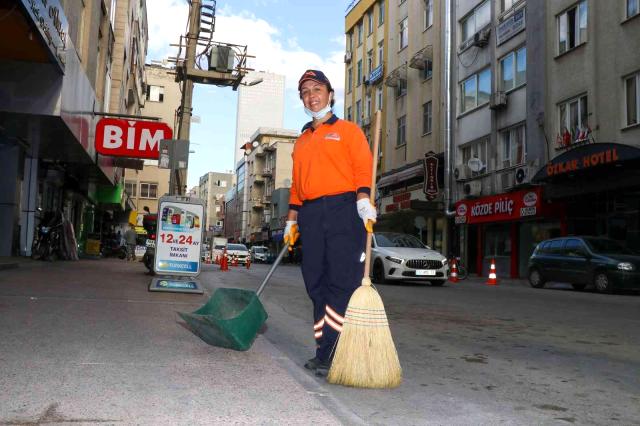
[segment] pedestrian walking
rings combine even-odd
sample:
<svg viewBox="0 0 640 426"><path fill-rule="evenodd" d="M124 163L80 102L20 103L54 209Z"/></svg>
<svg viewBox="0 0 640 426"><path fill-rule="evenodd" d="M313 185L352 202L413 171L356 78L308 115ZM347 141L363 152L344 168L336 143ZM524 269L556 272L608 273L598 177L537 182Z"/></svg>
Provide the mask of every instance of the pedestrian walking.
<svg viewBox="0 0 640 426"><path fill-rule="evenodd" d="M127 261L136 261L135 251L137 236L134 225L129 223L129 229L125 232L124 237L126 243L127 249L127 258L126 256Z"/></svg>
<svg viewBox="0 0 640 426"><path fill-rule="evenodd" d="M334 91L327 77L321 70L307 70L300 79L298 89L305 111L313 119L303 127L293 149L293 173L288 215L283 239L292 246L300 235L304 241L304 252L301 269L307 292L313 303L313 327L316 344L315 356L305 363L305 367L320 376L326 375L330 365L335 344L343 324L345 311L351 295L360 284L364 271L364 252L366 237L366 229L376 220L376 211L369 200L373 159L366 137L356 124L340 119L332 112Z"/></svg>

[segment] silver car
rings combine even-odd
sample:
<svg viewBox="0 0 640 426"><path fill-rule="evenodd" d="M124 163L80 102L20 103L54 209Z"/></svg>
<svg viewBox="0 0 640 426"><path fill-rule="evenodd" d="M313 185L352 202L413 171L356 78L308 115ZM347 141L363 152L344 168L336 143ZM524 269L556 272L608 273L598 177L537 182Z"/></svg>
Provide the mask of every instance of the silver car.
<svg viewBox="0 0 640 426"><path fill-rule="evenodd" d="M442 286L448 278L449 269L446 257L425 245L414 236L406 234L387 232L379 232L373 234L371 265L370 275L375 283L383 283L394 280L413 280L428 281L434 286Z"/></svg>

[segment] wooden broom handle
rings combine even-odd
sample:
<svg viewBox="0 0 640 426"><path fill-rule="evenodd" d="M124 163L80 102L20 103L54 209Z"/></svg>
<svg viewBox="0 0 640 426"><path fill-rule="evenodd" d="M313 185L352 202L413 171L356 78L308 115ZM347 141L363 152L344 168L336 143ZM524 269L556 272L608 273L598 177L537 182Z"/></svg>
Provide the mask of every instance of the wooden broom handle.
<svg viewBox="0 0 640 426"><path fill-rule="evenodd" d="M373 134L373 153L372 177L372 181L370 191L370 202L375 206L376 178L378 159L378 153L380 140L381 116L381 111L377 110L375 113L375 118ZM367 232L365 255L365 261L364 278L368 278L371 259L371 251L372 233Z"/></svg>

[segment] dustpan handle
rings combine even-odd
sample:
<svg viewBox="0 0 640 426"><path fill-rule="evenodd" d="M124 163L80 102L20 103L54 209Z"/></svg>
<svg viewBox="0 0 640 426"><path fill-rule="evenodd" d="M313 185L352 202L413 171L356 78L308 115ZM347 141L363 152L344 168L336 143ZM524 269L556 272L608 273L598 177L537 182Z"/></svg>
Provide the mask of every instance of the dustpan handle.
<svg viewBox="0 0 640 426"><path fill-rule="evenodd" d="M256 295L259 297L275 270L282 260L282 259L287 252L289 245L288 243L285 243L283 248L282 248L273 264L267 274L260 286L256 292Z"/></svg>

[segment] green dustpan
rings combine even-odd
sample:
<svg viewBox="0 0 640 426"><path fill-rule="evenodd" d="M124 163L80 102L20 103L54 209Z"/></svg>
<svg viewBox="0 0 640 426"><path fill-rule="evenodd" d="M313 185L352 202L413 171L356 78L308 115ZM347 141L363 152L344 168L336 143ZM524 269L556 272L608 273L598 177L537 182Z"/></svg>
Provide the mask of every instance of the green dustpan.
<svg viewBox="0 0 640 426"><path fill-rule="evenodd" d="M259 298L268 281L286 253L289 247L285 244L257 291L227 288L217 289L206 304L192 313L177 312L187 324L191 331L207 343L211 345L242 351L248 350L268 316Z"/></svg>

